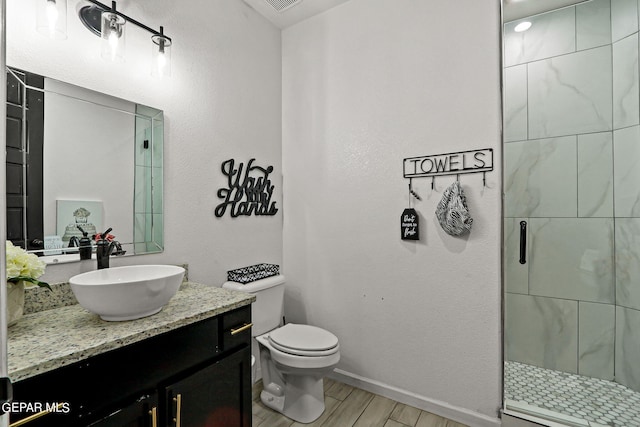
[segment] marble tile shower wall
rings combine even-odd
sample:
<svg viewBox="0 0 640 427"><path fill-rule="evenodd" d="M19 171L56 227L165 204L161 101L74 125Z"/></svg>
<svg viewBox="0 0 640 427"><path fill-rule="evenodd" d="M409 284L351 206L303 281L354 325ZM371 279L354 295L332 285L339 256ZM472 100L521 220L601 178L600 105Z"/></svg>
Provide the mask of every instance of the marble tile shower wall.
<svg viewBox="0 0 640 427"><path fill-rule="evenodd" d="M594 0L531 18L532 27L522 34L512 31L518 22L504 24L505 243L506 323L506 348L508 360L616 381L640 392L640 264L640 105L638 16L640 0ZM524 220L528 223L526 264L519 264L520 224Z"/></svg>

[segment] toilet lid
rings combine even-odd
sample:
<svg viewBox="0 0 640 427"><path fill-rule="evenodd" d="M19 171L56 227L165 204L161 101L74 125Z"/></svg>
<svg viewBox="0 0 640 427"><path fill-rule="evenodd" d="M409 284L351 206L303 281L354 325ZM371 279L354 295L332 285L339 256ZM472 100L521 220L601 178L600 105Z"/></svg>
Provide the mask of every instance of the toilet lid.
<svg viewBox="0 0 640 427"><path fill-rule="evenodd" d="M269 340L272 345L279 350L294 354L311 356L316 355L326 355L335 352L338 345L338 338L330 332L318 327L307 325L293 324L289 323L269 333Z"/></svg>

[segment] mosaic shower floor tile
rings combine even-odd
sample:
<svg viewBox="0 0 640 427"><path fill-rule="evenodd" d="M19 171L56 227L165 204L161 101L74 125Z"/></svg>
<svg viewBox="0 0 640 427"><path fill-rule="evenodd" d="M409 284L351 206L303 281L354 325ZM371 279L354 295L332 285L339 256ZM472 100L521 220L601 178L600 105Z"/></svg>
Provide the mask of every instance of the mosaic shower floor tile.
<svg viewBox="0 0 640 427"><path fill-rule="evenodd" d="M541 414L557 413L569 416L568 420L586 420L585 426L640 427L640 394L620 384L610 381L541 368L516 362L506 361L505 366L505 398L521 404L542 409ZM554 418L562 419L562 415ZM581 425L577 423L572 425Z"/></svg>

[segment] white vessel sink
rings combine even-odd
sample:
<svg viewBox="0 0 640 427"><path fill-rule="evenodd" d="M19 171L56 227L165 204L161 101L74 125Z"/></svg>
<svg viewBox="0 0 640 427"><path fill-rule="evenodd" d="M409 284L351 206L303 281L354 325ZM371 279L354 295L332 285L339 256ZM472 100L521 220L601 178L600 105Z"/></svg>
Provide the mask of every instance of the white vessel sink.
<svg viewBox="0 0 640 427"><path fill-rule="evenodd" d="M181 283L185 271L182 267L167 265L135 265L102 269L80 274L72 277L69 281L72 290L81 306L93 313L97 314L103 319L109 321L121 321L137 319L158 313L176 293Z"/></svg>

